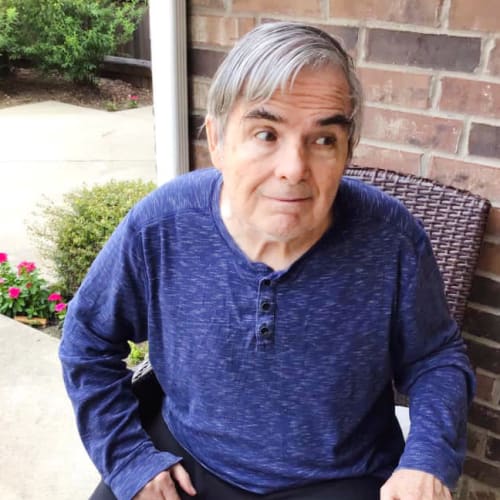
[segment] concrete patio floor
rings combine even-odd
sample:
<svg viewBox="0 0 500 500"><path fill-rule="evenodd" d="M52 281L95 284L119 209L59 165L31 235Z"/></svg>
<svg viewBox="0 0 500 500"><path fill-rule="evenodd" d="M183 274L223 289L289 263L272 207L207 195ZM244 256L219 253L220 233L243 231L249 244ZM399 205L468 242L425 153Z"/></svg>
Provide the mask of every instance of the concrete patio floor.
<svg viewBox="0 0 500 500"><path fill-rule="evenodd" d="M59 341L46 334L21 324L4 316L0 316L0 335L3 347L0 351L0 398L1 402L0 421L0 439L2 450L0 454L0 498L4 500L45 499L50 500L87 499L97 484L99 476L81 444L74 421L73 412L63 385L57 352Z"/></svg>

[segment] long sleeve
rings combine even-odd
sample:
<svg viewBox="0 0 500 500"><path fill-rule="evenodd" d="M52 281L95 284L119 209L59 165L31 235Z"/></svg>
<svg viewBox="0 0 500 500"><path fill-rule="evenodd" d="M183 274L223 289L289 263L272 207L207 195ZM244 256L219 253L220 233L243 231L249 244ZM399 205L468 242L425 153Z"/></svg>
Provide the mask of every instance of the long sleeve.
<svg viewBox="0 0 500 500"><path fill-rule="evenodd" d="M405 240L402 251L400 273L401 278L397 308L398 312L393 334L392 351L396 387L399 392L409 395L411 429L398 467L422 470L433 474L449 487L453 487L459 478L466 448L465 438L468 407L472 399L475 385L474 377L458 327L448 311L441 278L427 237L423 233L416 245Z"/></svg>
<svg viewBox="0 0 500 500"><path fill-rule="evenodd" d="M78 428L83 442L91 458L107 483L119 499L131 499L150 479L179 461L179 457L156 450L141 426L138 414L138 403L131 390L131 374L123 361L129 352L127 340L142 341L147 337L147 290L140 248L140 240L131 228L127 217L113 235L92 266L84 282L68 308L60 350L64 381L76 414Z"/></svg>

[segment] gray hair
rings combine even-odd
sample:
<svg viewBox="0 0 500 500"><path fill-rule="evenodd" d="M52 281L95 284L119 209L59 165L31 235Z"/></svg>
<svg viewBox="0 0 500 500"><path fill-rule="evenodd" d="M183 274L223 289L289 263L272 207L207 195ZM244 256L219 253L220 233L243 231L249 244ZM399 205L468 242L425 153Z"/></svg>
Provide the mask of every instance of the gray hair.
<svg viewBox="0 0 500 500"><path fill-rule="evenodd" d="M270 98L278 88L283 92L292 86L295 79L303 68L321 68L325 66L340 68L344 74L350 89L351 113L351 121L348 144L348 160L352 157L353 150L359 141L362 118L362 91L360 82L356 74L353 61L340 42L324 31L316 27L299 23L285 22L273 22L259 25L239 40L219 67L213 79L208 93L207 104L207 115L213 118L217 124L219 134L222 139L229 114L238 99L242 98L247 102L264 101Z"/></svg>

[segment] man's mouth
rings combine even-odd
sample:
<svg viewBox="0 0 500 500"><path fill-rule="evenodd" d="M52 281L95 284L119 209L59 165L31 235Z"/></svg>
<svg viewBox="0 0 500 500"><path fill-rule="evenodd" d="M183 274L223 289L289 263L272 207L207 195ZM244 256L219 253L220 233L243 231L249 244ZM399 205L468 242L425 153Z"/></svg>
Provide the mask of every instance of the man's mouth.
<svg viewBox="0 0 500 500"><path fill-rule="evenodd" d="M281 202L286 203L297 203L304 202L310 200L310 196L293 196L271 195L265 195L265 198L267 198L273 201Z"/></svg>

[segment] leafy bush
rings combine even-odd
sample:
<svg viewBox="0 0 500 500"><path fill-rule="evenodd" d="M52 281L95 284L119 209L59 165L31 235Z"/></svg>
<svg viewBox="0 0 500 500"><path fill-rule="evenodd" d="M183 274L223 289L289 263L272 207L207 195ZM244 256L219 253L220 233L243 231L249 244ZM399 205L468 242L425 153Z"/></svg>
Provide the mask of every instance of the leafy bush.
<svg viewBox="0 0 500 500"><path fill-rule="evenodd" d="M0 11L0 54L4 54L5 52L13 50L13 43L15 32L17 17L17 12L16 8L12 7L5 8L3 6ZM1 2L0 6L2 6Z"/></svg>
<svg viewBox="0 0 500 500"><path fill-rule="evenodd" d="M0 0L0 19L0 52L8 51L7 56L11 59L22 57L27 58L44 71L56 70L67 78L77 82L90 83L94 82L100 64L106 55L113 54L118 46L130 40L143 14L147 0L13 0Z"/></svg>
<svg viewBox="0 0 500 500"><path fill-rule="evenodd" d="M149 346L148 342L144 342L139 344L136 344L128 340L128 344L130 349L130 353L127 359L127 365L131 367L135 366L139 364L146 359L149 350Z"/></svg>
<svg viewBox="0 0 500 500"><path fill-rule="evenodd" d="M36 219L42 219L40 224L35 221L28 228L42 256L49 259L52 263L57 283L63 295L68 298L72 297L82 281L94 259L118 224L134 204L156 187L153 182L133 181L111 181L102 185L97 185L91 188L85 187L66 194L61 207L49 202L40 205L40 211Z"/></svg>
<svg viewBox="0 0 500 500"><path fill-rule="evenodd" d="M9 59L16 56L16 47L15 36L17 25L17 11L14 7L4 8L2 5L2 0L0 0L0 75L8 72L9 66Z"/></svg>

